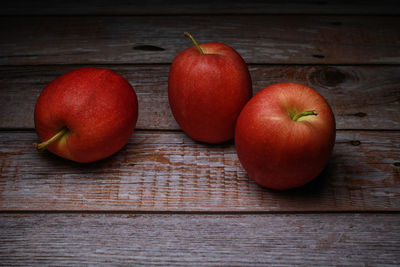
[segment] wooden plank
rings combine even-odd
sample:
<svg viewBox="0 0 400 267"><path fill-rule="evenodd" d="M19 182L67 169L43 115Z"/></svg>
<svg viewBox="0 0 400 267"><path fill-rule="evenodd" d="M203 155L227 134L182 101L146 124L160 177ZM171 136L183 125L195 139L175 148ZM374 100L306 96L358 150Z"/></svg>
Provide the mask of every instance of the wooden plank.
<svg viewBox="0 0 400 267"><path fill-rule="evenodd" d="M135 133L129 144L114 156L94 164L77 164L57 157L49 153L39 153L30 144L38 139L34 133L26 132L0 132L0 210L6 211L19 210L42 210L149 211L242 211L248 212L275 211L400 211L400 131L372 132L339 131L333 155L327 167L319 177L309 184L296 190L281 192L264 189L250 180L238 160L233 144L208 145L195 142L180 132L146 132L140 131Z"/></svg>
<svg viewBox="0 0 400 267"><path fill-rule="evenodd" d="M271 83L286 82L296 82L308 85L321 93L331 105L335 114L338 129L390 129L400 130L400 68L396 66L280 66L250 65L249 69L253 80L253 88L254 94ZM0 67L0 128L11 129L34 129L33 114L36 100L43 88L56 77L79 66L47 66L25 67L4 67ZM143 129L157 129L178 130L179 128L172 115L169 107L167 89L169 66L160 65L118 66L100 66L111 68L126 78L134 87L137 93L139 101L139 118L136 128Z"/></svg>
<svg viewBox="0 0 400 267"><path fill-rule="evenodd" d="M266 15L233 15L231 16L62 16L42 16L0 17L0 35L7 38L0 38L0 65L79 64L105 64L118 63L122 64L145 63L170 63L177 54L190 45L190 41L182 35L184 31L191 31L199 42L219 41L228 44L237 50L248 63L310 64L400 64L400 50L398 49L400 40L400 21L397 16L326 16L288 15L284 16Z"/></svg>
<svg viewBox="0 0 400 267"><path fill-rule="evenodd" d="M276 1L200 1L195 2L166 0L135 1L129 1L115 0L111 2L103 0L77 1L78 0L60 1L43 0L34 2L25 0L7 1L0 11L0 15L106 15L146 15L169 14L195 14L199 15L210 14L316 14L400 14L400 9L397 1L389 0L378 1L374 0L360 1L348 1L344 0L328 1L298 1L294 0Z"/></svg>
<svg viewBox="0 0 400 267"><path fill-rule="evenodd" d="M313 266L399 266L400 259L400 216L396 214L299 214L285 215L281 214L251 215L212 215L106 214L0 214L0 260L5 266L57 265L57 266L110 264L114 265L187 266L192 264L204 266L292 266L296 265Z"/></svg>

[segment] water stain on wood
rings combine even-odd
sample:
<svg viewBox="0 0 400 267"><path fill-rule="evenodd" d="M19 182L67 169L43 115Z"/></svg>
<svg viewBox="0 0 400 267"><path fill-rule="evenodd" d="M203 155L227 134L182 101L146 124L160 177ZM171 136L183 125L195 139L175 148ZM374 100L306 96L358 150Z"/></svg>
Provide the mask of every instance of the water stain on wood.
<svg viewBox="0 0 400 267"><path fill-rule="evenodd" d="M165 155L161 154L155 154L152 159L156 162L163 164L171 164L171 162Z"/></svg>

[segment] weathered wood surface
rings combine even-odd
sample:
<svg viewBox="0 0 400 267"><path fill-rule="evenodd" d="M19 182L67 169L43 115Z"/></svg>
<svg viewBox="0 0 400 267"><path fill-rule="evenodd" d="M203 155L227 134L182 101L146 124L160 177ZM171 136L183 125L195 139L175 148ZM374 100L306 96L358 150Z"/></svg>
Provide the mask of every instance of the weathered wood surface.
<svg viewBox="0 0 400 267"><path fill-rule="evenodd" d="M322 266L400 266L400 216L389 214L309 214L221 215L196 215L180 214L176 215L150 214L145 215L129 214L0 214L0 263L9 266L54 265L58 266L83 265L137 265L186 266L190 265L225 266Z"/></svg>
<svg viewBox="0 0 400 267"><path fill-rule="evenodd" d="M243 57L247 63L316 64L400 64L400 44L400 19L396 16L352 16L262 15L234 15L232 16L26 16L15 17L11 16L0 17L0 36L6 37L0 39L0 65L17 65L26 64L30 65L49 64L97 64L170 63L177 54L191 44L183 35L184 30L192 32L199 42L217 41L225 43L236 49Z"/></svg>
<svg viewBox="0 0 400 267"><path fill-rule="evenodd" d="M35 134L30 132L2 132L0 136L0 210L35 210L39 211L54 210L139 211L237 211L246 212L279 211L400 211L400 132L375 132L339 131L333 156L324 172L313 182L299 189L285 192L279 192L263 189L250 180L238 160L233 144L209 145L194 142L182 132L136 132L128 145L112 157L93 164L77 164L57 157L49 153L39 153L31 145L37 138Z"/></svg>
<svg viewBox="0 0 400 267"><path fill-rule="evenodd" d="M400 21L398 16L375 16L380 14L399 15L400 11L397 1L327 1L323 0L300 3L294 0L274 1L200 1L196 2L151 0L147 1L35 1L17 0L3 4L0 10L0 145L0 265L10 266L53 265L160 265L293 266L368 265L400 266L400 98ZM170 112L167 95L168 66L179 52L191 45L183 35L184 31L191 31L199 42L218 41L228 44L237 50L249 65L255 92L274 82L299 82L313 87L328 99L336 115L338 132L334 153L327 167L317 179L304 187L284 192L273 191L261 188L250 179L238 161L233 141L215 146L195 142L180 131ZM136 132L126 147L110 158L91 164L77 164L57 157L47 152L39 153L30 144L38 139L33 130L33 108L39 93L52 79L69 70L84 66L108 67L123 75L135 88L139 98L140 114Z"/></svg>
<svg viewBox="0 0 400 267"><path fill-rule="evenodd" d="M250 65L249 69L253 80L253 88L254 94L271 83L284 82L298 82L309 86L320 92L328 101L331 105L335 114L338 129L383 129L400 130L400 68L392 66L277 66ZM42 89L52 80L63 73L79 67L80 66L67 66L5 67L0 67L0 128L7 129L34 129L33 114L36 101ZM110 68L124 76L134 87L137 93L139 101L139 119L137 125L138 129L176 130L180 129L173 117L168 104L168 78L169 66L161 65L130 66L100 65L99 67Z"/></svg>
<svg viewBox="0 0 400 267"><path fill-rule="evenodd" d="M0 15L106 15L140 15L195 14L199 15L216 14L322 14L400 14L400 8L397 1L393 0L383 0L379 1L373 0L362 1L358 0L348 1L344 0L328 1L298 1L294 0L276 1L225 1L198 1L194 2L170 0L130 1L115 0L111 1L102 0L80 1L76 0L62 1L57 1L45 0L39 1L15 0L5 2L0 10Z"/></svg>

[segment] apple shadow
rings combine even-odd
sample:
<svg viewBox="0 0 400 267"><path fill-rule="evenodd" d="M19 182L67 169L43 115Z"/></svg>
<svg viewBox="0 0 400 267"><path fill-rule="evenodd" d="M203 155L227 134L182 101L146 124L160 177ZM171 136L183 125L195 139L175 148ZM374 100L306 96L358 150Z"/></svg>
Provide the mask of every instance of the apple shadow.
<svg viewBox="0 0 400 267"><path fill-rule="evenodd" d="M234 140L233 138L223 142L215 143L209 143L192 139L192 138L185 133L183 132L187 138L188 138L194 143L198 145L203 146L207 148L219 148L223 147L234 146Z"/></svg>
<svg viewBox="0 0 400 267"><path fill-rule="evenodd" d="M334 158L338 156L333 153L330 159L327 164L318 176L311 181L299 187L291 189L285 190L277 190L264 187L257 185L258 187L263 189L266 193L270 193L279 196L302 197L318 195L329 190L331 183L331 178L333 175L335 162ZM187 134L184 135L196 144L200 146L204 147L208 149L215 149L228 147L235 146L234 138L224 142L215 144L203 142L191 139ZM247 175L249 182L256 184L257 183Z"/></svg>
<svg viewBox="0 0 400 267"><path fill-rule="evenodd" d="M61 157L50 152L46 150L38 153L41 161L46 162L47 166L57 166L57 169L64 170L69 170L69 173L82 173L95 172L99 172L114 165L118 160L118 155L125 152L122 151L126 148L122 148L121 150L103 159L93 162L85 163L81 163L77 162Z"/></svg>
<svg viewBox="0 0 400 267"><path fill-rule="evenodd" d="M330 161L321 172L318 176L308 183L299 187L291 189L285 190L276 190L268 188L262 187L265 191L275 195L283 197L285 196L293 198L299 197L300 198L322 195L320 194L329 190L331 182L333 167L334 162Z"/></svg>

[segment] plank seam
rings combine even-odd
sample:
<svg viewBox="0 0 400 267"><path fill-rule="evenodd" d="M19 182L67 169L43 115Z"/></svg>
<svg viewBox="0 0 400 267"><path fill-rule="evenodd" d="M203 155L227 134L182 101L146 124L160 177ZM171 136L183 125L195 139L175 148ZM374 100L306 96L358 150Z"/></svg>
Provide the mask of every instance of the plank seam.
<svg viewBox="0 0 400 267"><path fill-rule="evenodd" d="M45 63L33 64L0 64L0 68L19 68L50 67L59 67L63 66L68 67L76 67L93 66L102 67L113 66L136 67L140 67L142 66L147 67L170 66L172 62L166 62L148 63L144 62L132 63L111 63L89 63L91 62L83 63L75 63L67 64L63 63L57 64L52 63L50 64ZM278 63L264 63L250 62L246 62L247 67L256 66L278 66L276 67L292 66L296 67L297 66L301 67L310 66L314 67L323 66L342 67L340 66L349 67L356 67L360 66L371 67L395 67L400 66L400 62L398 63L335 63Z"/></svg>
<svg viewBox="0 0 400 267"><path fill-rule="evenodd" d="M397 133L395 132L400 132L400 129L361 129L343 128L339 128L335 130L341 132L341 131L346 132L392 132ZM140 132L147 133L145 132L160 133L184 133L183 130L179 129L151 129L141 128L137 128L136 127L135 132ZM0 132L7 133L7 132L14 133L19 133L17 132L26 133L33 133L35 132L35 128L1 128L0 126Z"/></svg>
<svg viewBox="0 0 400 267"><path fill-rule="evenodd" d="M43 14L1 14L0 17L4 18L17 17L22 17L27 18L34 17L147 17L151 16L158 17L200 17L209 16L207 17L230 16L320 16L337 16L342 17L351 16L370 17L374 16L389 17L397 17L400 13L396 11L392 13L358 13L354 12L350 13L288 13L269 13L265 12L259 13L250 13L252 12L244 13L225 12L217 13L146 13L142 14L138 13L123 13L119 14L97 13L67 14L61 13Z"/></svg>
<svg viewBox="0 0 400 267"><path fill-rule="evenodd" d="M132 215L130 214L137 215L288 215L297 215L320 214L333 214L337 215L346 214L387 214L400 215L400 210L337 210L315 211L294 211L290 210L268 211L149 211L138 211L116 210L0 210L0 215L13 214L73 214L114 215L123 214Z"/></svg>

